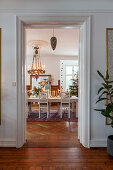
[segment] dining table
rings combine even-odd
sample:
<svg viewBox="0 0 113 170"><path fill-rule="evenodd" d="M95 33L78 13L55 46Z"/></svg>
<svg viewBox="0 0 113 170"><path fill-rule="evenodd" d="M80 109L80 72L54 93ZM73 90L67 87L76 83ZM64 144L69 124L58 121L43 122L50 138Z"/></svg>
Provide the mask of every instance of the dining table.
<svg viewBox="0 0 113 170"><path fill-rule="evenodd" d="M77 118L78 116L78 97L74 96L71 96L70 98L70 102L72 105L72 112L75 112ZM27 98L28 105L29 109L28 113L29 115L32 111L32 103L39 103L39 97L31 96ZM62 96L53 96L55 97L50 96L49 98L48 96L48 102L50 106L52 102L57 103L58 109L58 113L60 109L61 97ZM75 108L76 105L76 110Z"/></svg>

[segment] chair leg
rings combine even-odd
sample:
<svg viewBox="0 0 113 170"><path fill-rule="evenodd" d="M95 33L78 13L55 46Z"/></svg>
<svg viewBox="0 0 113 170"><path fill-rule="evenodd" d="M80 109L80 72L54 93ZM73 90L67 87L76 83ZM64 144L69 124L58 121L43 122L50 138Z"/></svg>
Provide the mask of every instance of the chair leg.
<svg viewBox="0 0 113 170"><path fill-rule="evenodd" d="M49 103L47 106L47 119L49 115Z"/></svg>
<svg viewBox="0 0 113 170"><path fill-rule="evenodd" d="M60 104L59 102L57 106L58 108L58 112L60 115Z"/></svg>
<svg viewBox="0 0 113 170"><path fill-rule="evenodd" d="M40 117L41 109L40 108L40 104L39 106L39 119Z"/></svg>
<svg viewBox="0 0 113 170"><path fill-rule="evenodd" d="M60 118L62 118L62 105L60 108Z"/></svg>
<svg viewBox="0 0 113 170"><path fill-rule="evenodd" d="M48 112L49 107L48 109L47 107L47 119L48 117L49 113L48 115L49 111Z"/></svg>
<svg viewBox="0 0 113 170"><path fill-rule="evenodd" d="M70 109L69 107L68 114L69 119L70 117Z"/></svg>
<svg viewBox="0 0 113 170"><path fill-rule="evenodd" d="M48 111L48 116L50 113L50 104L49 102Z"/></svg>

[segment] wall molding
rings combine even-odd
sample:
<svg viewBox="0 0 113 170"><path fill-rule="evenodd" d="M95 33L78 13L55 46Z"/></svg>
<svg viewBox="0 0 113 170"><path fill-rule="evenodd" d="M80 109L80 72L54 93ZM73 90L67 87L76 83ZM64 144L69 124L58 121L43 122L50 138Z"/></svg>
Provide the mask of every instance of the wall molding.
<svg viewBox="0 0 113 170"><path fill-rule="evenodd" d="M0 9L0 13L10 13L19 14L19 13L23 14L21 13L25 14L29 13L34 14L42 14L40 15L45 14L60 14L58 13L62 14L60 13L65 14L67 14L67 12L71 14L75 14L73 13L78 14L76 13L81 14L84 13L82 14L89 13L87 14L98 13L113 13L113 9L77 9L67 10L69 9L65 10L61 9L62 10L57 10L53 9L55 10L48 9L50 10L42 9L31 9L33 10L29 9Z"/></svg>
<svg viewBox="0 0 113 170"><path fill-rule="evenodd" d="M90 141L90 147L107 147L107 139L93 139L91 140Z"/></svg>
<svg viewBox="0 0 113 170"><path fill-rule="evenodd" d="M50 23L54 21L54 22L58 23L55 25L59 25L63 23L65 25L69 25L71 24L75 25L79 24L81 28L82 26L81 42L83 42L80 48L81 49L80 56L82 58L80 61L82 68L80 72L81 77L80 81L82 80L80 87L80 91L84 94L80 94L79 101L79 106L82 106L82 110L79 109L79 118L78 116L79 122L79 127L80 127L79 131L80 135L79 134L81 144L85 147L88 148L90 147L90 99L90 30L91 24L90 19L91 21L91 16L81 15L77 15L70 13L66 13L64 16L62 13L56 14L55 13L50 15L48 14L44 16L43 14L41 15L36 14L34 15L30 14L26 15L17 15L16 20L16 33L17 37L16 40L17 50L16 48L17 55L16 59L17 65L17 141L17 146L15 147L19 148L23 146L25 142L26 137L26 133L25 114L25 94L23 93L25 90L25 76L24 71L25 67L24 38L24 27L26 23L32 24L33 23L40 25L51 25Z"/></svg>
<svg viewBox="0 0 113 170"><path fill-rule="evenodd" d="M1 137L0 142L0 147L16 147L16 139L12 139L10 138L2 139Z"/></svg>

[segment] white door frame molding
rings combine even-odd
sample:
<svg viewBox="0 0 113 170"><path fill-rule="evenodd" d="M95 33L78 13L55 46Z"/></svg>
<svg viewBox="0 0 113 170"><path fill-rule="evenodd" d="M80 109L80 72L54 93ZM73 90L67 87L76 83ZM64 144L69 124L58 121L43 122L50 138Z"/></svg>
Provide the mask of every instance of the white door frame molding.
<svg viewBox="0 0 113 170"><path fill-rule="evenodd" d="M78 113L79 117L78 128L79 135L78 136L82 145L85 147L89 148L90 146L90 29L91 31L90 20L91 20L90 16L82 16L78 15L75 13L70 13L66 12L68 13L60 13L36 14L32 14L21 16L17 16L16 18L16 22L17 46L17 99L17 138L16 147L18 148L23 146L25 142L25 133L26 129L25 122L25 73L24 71L25 69L25 65L24 44L24 27L29 24L31 25L31 24L36 26L40 25L45 26L43 25L53 26L53 24L57 26L60 25L75 25L79 27L80 27L81 31L80 40L80 85L79 96L79 108Z"/></svg>

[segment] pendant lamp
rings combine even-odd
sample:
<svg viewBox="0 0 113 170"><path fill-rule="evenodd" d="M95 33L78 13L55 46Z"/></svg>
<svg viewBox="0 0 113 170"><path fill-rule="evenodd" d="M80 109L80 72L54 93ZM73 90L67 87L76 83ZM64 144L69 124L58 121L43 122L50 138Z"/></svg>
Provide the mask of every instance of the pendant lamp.
<svg viewBox="0 0 113 170"><path fill-rule="evenodd" d="M57 39L54 35L54 28L53 31L53 37L51 37L50 41L52 49L55 50L56 48L57 43Z"/></svg>

